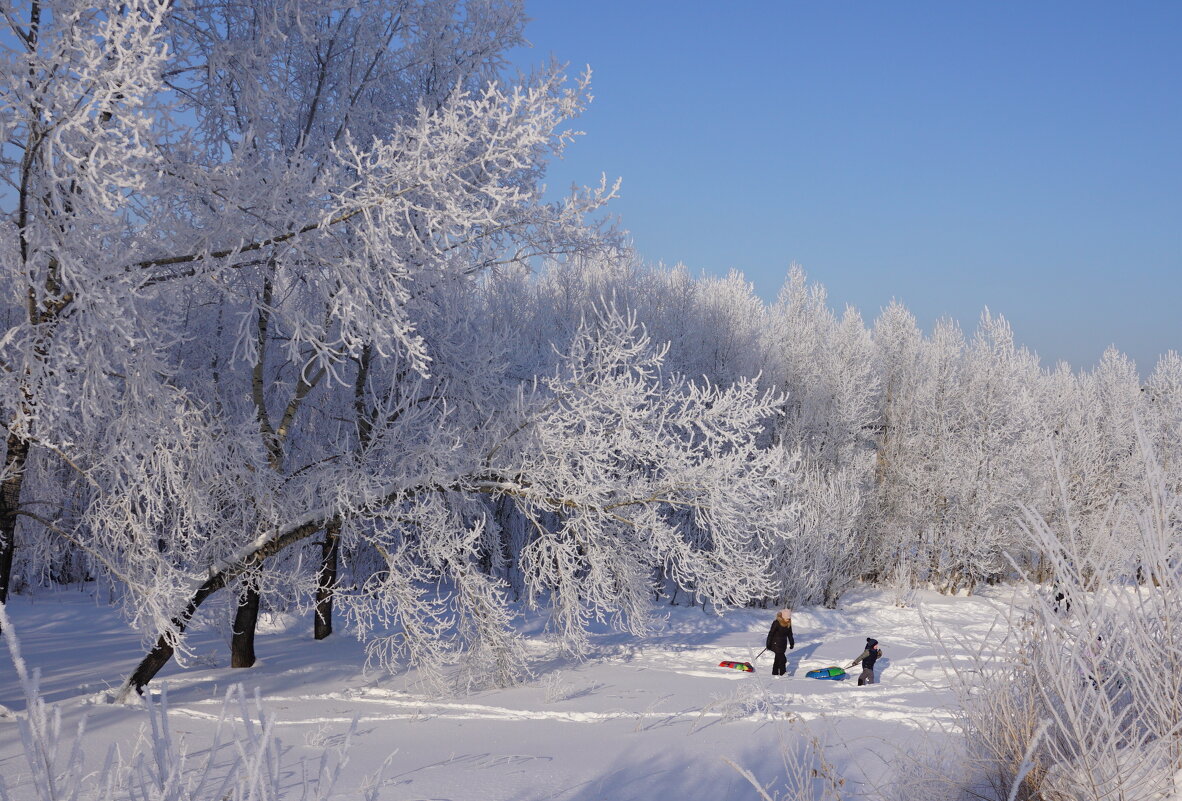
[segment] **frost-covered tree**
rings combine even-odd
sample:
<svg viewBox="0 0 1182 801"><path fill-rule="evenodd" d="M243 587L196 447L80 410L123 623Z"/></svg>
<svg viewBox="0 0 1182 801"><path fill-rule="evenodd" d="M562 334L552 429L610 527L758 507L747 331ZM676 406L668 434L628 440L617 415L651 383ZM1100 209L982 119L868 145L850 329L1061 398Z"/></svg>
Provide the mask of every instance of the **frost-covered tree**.
<svg viewBox="0 0 1182 801"><path fill-rule="evenodd" d="M168 55L163 24L169 4L152 0L89 3L33 0L7 5L2 19L7 31L0 39L0 181L0 275L4 281L5 331L0 340L0 412L4 413L5 452L0 481L0 602L8 595L18 516L30 510L21 500L31 458L50 457L84 470L86 460L78 450L87 437L79 432L109 413L112 401L130 391L149 390L159 343L141 335L146 312L140 294L146 274L134 264L140 236L166 201L169 182L156 142L173 135L161 121L166 115L158 92Z"/></svg>
<svg viewBox="0 0 1182 801"><path fill-rule="evenodd" d="M875 433L874 499L871 526L876 565L872 575L884 579L894 579L894 573L903 572L902 579L909 581L915 554L912 538L919 521L912 498L919 479L918 466L911 457L921 447L919 437L920 426L918 397L922 360L923 336L913 315L897 300L885 308L873 327L874 360L880 373L879 417Z"/></svg>
<svg viewBox="0 0 1182 801"><path fill-rule="evenodd" d="M794 265L770 314L769 381L786 395L784 414L776 426L777 447L799 455L803 471L800 483L785 481L785 500L799 513L787 539L768 555L777 568L781 596L791 603L820 602L834 606L843 591L864 573L874 552L867 530L873 461L872 442L878 377L874 369L871 337L857 311L849 308L839 321L828 307L823 287L808 284L802 269Z"/></svg>
<svg viewBox="0 0 1182 801"><path fill-rule="evenodd" d="M930 338L924 339L903 307L895 305L885 310L874 331L883 371L882 423L877 446L875 528L882 542L880 574L905 583L930 582L949 592L1008 575L1010 558L1032 559L1030 548L1011 522L1020 507L1043 508L1050 473L1038 362L1032 354L1016 345L1007 321L986 311L973 338L967 342L954 320L939 320Z"/></svg>
<svg viewBox="0 0 1182 801"><path fill-rule="evenodd" d="M1160 358L1153 371L1145 382L1142 407L1142 423L1163 474L1163 479L1175 496L1182 496L1182 358L1177 351L1169 351Z"/></svg>
<svg viewBox="0 0 1182 801"><path fill-rule="evenodd" d="M552 370L557 352L566 348L582 325L598 316L597 308L606 301L632 311L653 341L666 349L662 371L722 386L753 379L766 387L766 313L750 284L734 273L724 278L691 278L685 268L646 267L633 258L601 256L549 263L532 282L520 276L490 285L496 310L492 318L512 321L506 331L491 327L510 348L511 374L526 376ZM523 592L516 557L521 551L526 522L512 503L499 503L495 509L496 524L482 553L515 581L515 590ZM678 585L670 580L666 586L676 600Z"/></svg>
<svg viewBox="0 0 1182 801"><path fill-rule="evenodd" d="M203 149L219 169L254 178L232 186L250 202L253 215L300 235L259 249L258 262L239 266L230 282L213 284L208 303L190 321L221 336L197 343L203 355L184 354L188 361L216 366L224 412L254 419L260 460L285 486L281 492L253 493L245 502L259 504L259 528L273 528L278 521L273 499L290 494L293 476L351 446L322 423L354 416L382 357L398 355L401 369L424 375L450 365L443 343L426 340L430 316L465 311L456 305L440 310L442 296L483 270L595 244L595 233L581 226L581 213L599 204L600 198L576 197L565 203L542 204L536 186L548 154L559 151L568 136L559 126L580 106L579 88L566 88L555 70L512 92L493 84L507 48L521 42L521 4L326 3L302 1L195 6L174 39L188 70L177 79L185 110L198 117ZM234 664L253 663L252 634L264 583L258 574L244 577L235 628ZM346 187L349 194L387 171L371 200L344 202L331 231L301 230L324 213L321 197ZM329 578L335 570L336 536L326 531L318 620L322 633L329 624ZM366 424L355 420L352 443L365 447ZM249 398L249 405L238 409L235 398Z"/></svg>
<svg viewBox="0 0 1182 801"><path fill-rule="evenodd" d="M2 114L6 176L14 187L3 273L21 304L10 309L1 404L9 415L0 559L5 591L29 446L39 444L81 472L97 493L73 532L40 515L45 528L75 537L130 589L134 613L149 632L176 617L176 591L201 573L331 498L325 465L355 457L375 426L368 418L408 399L476 338L462 287L475 274L538 256L586 251L611 240L582 220L608 193L579 193L560 203L543 203L538 183L546 160L570 139L563 126L584 102L583 84L570 85L552 68L509 88L493 83L507 49L520 41L520 3L390 3L280 2L83 4L33 2L4 14L17 46L5 52ZM463 330L469 337L428 343L425 331ZM419 402L447 403L437 380ZM242 574L248 603L258 575ZM474 364L448 365L455 376Z"/></svg>
<svg viewBox="0 0 1182 801"><path fill-rule="evenodd" d="M964 405L960 422L953 434L959 456L954 477L956 555L943 579L948 589L971 588L982 580L999 578L1009 572L1009 558L1029 559L1032 549L1012 523L1021 506L1038 509L1045 506L1043 494L1048 486L1045 453L1041 445L1047 437L1038 415L1036 385L1040 376L1036 359L1029 352L1015 345L1012 331L1007 321L986 311L964 355Z"/></svg>
<svg viewBox="0 0 1182 801"><path fill-rule="evenodd" d="M1067 402L1059 408L1054 418L1055 432L1051 472L1057 507L1052 516L1059 518L1066 536L1079 538L1075 546L1101 553L1119 545L1119 538L1112 538L1116 525L1113 517L1120 504L1140 502L1145 486L1143 468L1137 445L1138 418L1144 397L1135 367L1129 359L1114 348L1108 348L1094 370L1076 375L1074 393L1061 392ZM1057 377L1057 383L1066 382L1065 377Z"/></svg>
<svg viewBox="0 0 1182 801"><path fill-rule="evenodd" d="M1134 362L1111 346L1104 352L1098 365L1085 379L1085 391L1094 426L1099 432L1102 450L1100 467L1110 483L1105 489L1108 497L1123 496L1131 501L1144 491L1143 466L1137 445L1136 420L1142 400L1141 382Z"/></svg>
<svg viewBox="0 0 1182 801"><path fill-rule="evenodd" d="M757 446L759 421L774 413L778 400L747 381L726 389L699 385L661 374L662 356L631 320L610 312L584 326L559 361L555 372L519 394L508 413L483 421L447 409L444 401L378 417L369 446L322 474L316 495L325 505L304 511L228 558L205 567L212 575L196 586L187 606L129 681L126 690L142 686L171 654L177 636L208 597L260 563L320 531L331 517L341 516L343 545L363 544L379 554L383 565L343 601L381 665L408 659L432 674L458 646L470 654L466 664L491 680L506 680L521 667L520 649L507 626L503 585L482 573L474 553L483 522L468 529L462 524L480 498L509 499L530 523L529 539L520 558L525 585L533 601L551 606L555 633L570 651L582 652L587 617L608 614L635 630L643 627L657 567L700 596L722 605L744 602L769 591L760 542L780 536L782 524L774 502L778 455ZM447 621L455 614L471 629L452 632Z"/></svg>
<svg viewBox="0 0 1182 801"><path fill-rule="evenodd" d="M828 430L829 390L822 373L827 367L825 349L833 337L836 324L833 313L828 307L825 289L817 284L809 284L802 269L794 265L773 309L771 337L775 343L774 376L785 394L785 415L780 424L780 438L791 447L799 447L806 454L821 458L829 446Z"/></svg>
<svg viewBox="0 0 1182 801"><path fill-rule="evenodd" d="M916 462L910 497L918 523L913 534L916 546L912 563L920 579L938 583L952 566L951 561L963 543L958 527L963 521L959 516L959 487L956 480L963 470L959 460L965 455L957 440L965 404L965 385L962 358L965 346L964 335L957 322L946 317L937 322L929 340L925 345L918 397L918 447L909 454Z"/></svg>

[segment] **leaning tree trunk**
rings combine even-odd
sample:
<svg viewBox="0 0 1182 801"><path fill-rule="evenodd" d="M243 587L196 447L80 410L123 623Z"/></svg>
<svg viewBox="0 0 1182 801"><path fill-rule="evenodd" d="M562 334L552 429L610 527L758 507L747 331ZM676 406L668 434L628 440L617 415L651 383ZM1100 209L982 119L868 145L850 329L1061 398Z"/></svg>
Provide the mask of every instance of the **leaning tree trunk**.
<svg viewBox="0 0 1182 801"><path fill-rule="evenodd" d="M334 518L325 529L325 538L321 545L321 568L318 574L318 581L314 627L314 639L319 640L326 639L332 632L333 593L338 571L338 558L341 522L339 518Z"/></svg>
<svg viewBox="0 0 1182 801"><path fill-rule="evenodd" d="M15 537L17 521L17 514L30 446L28 441L11 434L7 438L7 449L4 461L3 474L5 478L0 484L0 603L6 603L11 585L11 576L15 550Z"/></svg>
<svg viewBox="0 0 1182 801"><path fill-rule="evenodd" d="M314 534L326 525L326 521L321 519L311 521L292 527L246 556L234 566L221 571L207 579L197 590L183 612L171 620L171 631L159 636L156 643L124 683L116 698L116 703L124 700L132 690L140 694L153 677L170 661L175 651L175 642L186 629L198 609L207 598L240 576L263 563L265 559Z"/></svg>
<svg viewBox="0 0 1182 801"><path fill-rule="evenodd" d="M158 637L156 643L125 682L115 702L122 702L133 688L140 695L145 686L171 659L175 651L175 641L182 635L198 609L209 596L225 586L227 578L226 573L219 573L204 582L198 589L182 613L171 620L173 630L171 634L163 634Z"/></svg>
<svg viewBox="0 0 1182 801"><path fill-rule="evenodd" d="M144 688L156 674L173 657L175 640L186 628L199 607L209 596L229 583L261 565L269 557L327 527L334 518L325 513L325 516L294 525L243 557L232 566L222 570L205 581L198 589L182 613L171 621L170 633L159 635L157 642L125 682L115 701L122 701L134 690L141 695ZM456 483L442 486L433 483L415 488L403 486L393 490L387 495L373 501L374 506L389 504L414 492L429 489L455 489L459 482L458 477Z"/></svg>
<svg viewBox="0 0 1182 801"><path fill-rule="evenodd" d="M248 585L239 599L233 625L231 645L231 668L248 668L253 666L256 660L254 644L260 605L260 595L253 583Z"/></svg>

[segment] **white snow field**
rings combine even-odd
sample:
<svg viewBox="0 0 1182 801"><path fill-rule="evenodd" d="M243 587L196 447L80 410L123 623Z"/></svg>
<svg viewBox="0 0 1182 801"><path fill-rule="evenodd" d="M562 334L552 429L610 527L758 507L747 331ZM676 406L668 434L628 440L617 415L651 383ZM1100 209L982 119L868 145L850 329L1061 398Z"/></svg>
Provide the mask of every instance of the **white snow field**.
<svg viewBox="0 0 1182 801"><path fill-rule="evenodd" d="M274 719L281 752L283 798L300 799L324 749L337 748L353 727L346 766L333 790L334 797L446 801L585 801L647 799L759 799L761 795L727 760L751 773L774 799L784 790L785 754L808 753L812 737L821 745L820 755L844 778L842 797L877 796L935 747L954 747L959 738L953 714L956 701L940 665L944 652L928 633L920 613L940 632L981 640L1010 601L1010 590L995 589L969 598L912 592L904 608L890 592L852 592L837 609L795 609L796 648L789 652L788 677L772 678L770 653L759 657L753 675L717 667L721 659L752 660L761 649L774 610L732 610L719 616L694 608L662 606L666 618L648 639L604 631L595 636L595 655L581 664L560 660L537 624L527 627L536 659L536 678L513 688L442 698L416 688L415 676L366 672L362 645L344 633L315 643L308 620L271 620L258 637L259 664L247 670L230 670L226 646L208 634L197 633L197 663L183 669L171 663L151 685L156 693L165 688L174 738L185 743L192 764L206 759L228 688L240 683ZM117 686L141 655L140 642L113 611L75 589L14 598L8 608L28 667L40 669L42 697L61 708L68 742L83 714L88 717L84 746L87 770L99 771L112 742L126 758L149 723L145 709L95 703L102 690ZM5 653L0 668L0 705L11 711L0 719L0 772L13 799L35 798L15 719L27 706L11 662ZM855 682L806 679L807 669L850 663L869 635L879 639L885 655L878 663L879 685L859 688Z"/></svg>

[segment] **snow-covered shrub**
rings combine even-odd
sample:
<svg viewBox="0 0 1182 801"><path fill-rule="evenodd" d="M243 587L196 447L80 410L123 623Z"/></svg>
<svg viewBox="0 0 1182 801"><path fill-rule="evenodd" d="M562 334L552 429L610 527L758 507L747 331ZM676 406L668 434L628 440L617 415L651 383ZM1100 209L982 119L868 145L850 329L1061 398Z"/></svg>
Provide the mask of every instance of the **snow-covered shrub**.
<svg viewBox="0 0 1182 801"><path fill-rule="evenodd" d="M60 710L55 706L47 706L39 693L39 672L35 669L30 673L21 655L19 643L3 603L0 603L0 629L26 700L26 711L15 716L36 799L40 801L53 801L76 798L82 782L82 754L81 745L85 729L85 719L81 720L72 745L62 735ZM10 801L10 789L4 777L0 775L0 801ZM63 749L68 746L70 751L62 762Z"/></svg>
<svg viewBox="0 0 1182 801"><path fill-rule="evenodd" d="M701 709L699 720L708 713L719 715L722 722L726 723L758 716L764 718L774 716L776 708L764 688L753 682L744 681L731 693L711 695L712 700Z"/></svg>
<svg viewBox="0 0 1182 801"><path fill-rule="evenodd" d="M544 699L546 703L555 703L566 700L571 697L574 689L570 684L565 681L561 671L556 671L545 676L541 683L544 690Z"/></svg>
<svg viewBox="0 0 1182 801"><path fill-rule="evenodd" d="M841 801L846 798L845 789L846 780L840 771L826 756L826 743L802 724L789 720L789 725L779 729L778 751L782 765L782 774L771 780L763 782L748 770L728 759L722 759L753 786L763 801Z"/></svg>
<svg viewBox="0 0 1182 801"><path fill-rule="evenodd" d="M969 769L960 738L949 737L947 731L938 728L926 731L917 741L910 742L906 748L897 749L889 754L894 773L889 783L881 788L883 801L951 801L971 798L973 794L963 792L963 788L974 786L971 780L974 775Z"/></svg>
<svg viewBox="0 0 1182 801"><path fill-rule="evenodd" d="M1117 504L1111 520L1111 542L1121 546L1102 549L1084 546L1071 530L1054 530L1040 515L1028 514L1025 530L1050 560L1056 580L1053 591L1035 590L1025 612L1014 612L1006 622L1004 637L983 642L968 666L948 661L962 695L962 716L970 758L985 797L1021 801L1037 799L1083 801L1137 801L1175 792L1182 761L1182 561L1182 503L1168 485L1147 443L1142 442L1146 481L1137 504Z"/></svg>

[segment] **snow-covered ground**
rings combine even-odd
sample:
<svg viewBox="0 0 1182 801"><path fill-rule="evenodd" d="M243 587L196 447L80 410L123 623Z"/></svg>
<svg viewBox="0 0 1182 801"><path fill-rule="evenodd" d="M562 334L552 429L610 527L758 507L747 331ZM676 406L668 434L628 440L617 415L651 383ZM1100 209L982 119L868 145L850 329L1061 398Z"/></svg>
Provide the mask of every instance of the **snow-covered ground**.
<svg viewBox="0 0 1182 801"><path fill-rule="evenodd" d="M250 670L229 670L225 645L198 633L198 663L183 670L172 663L152 685L166 687L173 731L196 754L209 747L227 689L240 682L274 717L283 748L284 783L293 799L324 749L340 745L356 718L346 768L335 789L346 798L380 774L379 799L503 800L759 799L757 792L726 759L743 768L775 792L785 773L785 754L819 741L825 759L845 777L844 793L877 795L935 744L956 746L955 699L939 662L947 657L920 620L949 635L983 638L1011 596L1008 590L965 598L916 592L904 608L887 592L852 592L837 610L805 608L794 611L795 644L784 679L770 676L771 654L758 658L754 675L720 668L721 659L752 660L760 652L773 611L735 610L716 617L697 608L663 607L666 618L654 636L643 639L605 631L595 636L596 654L582 664L560 660L538 630L531 631L537 678L515 687L441 699L420 690L413 673L396 676L366 672L362 647L347 635L314 642L308 621L270 621L256 643L261 662ZM144 710L92 703L99 691L118 684L141 655L139 641L111 610L83 593L65 591L13 599L8 608L29 666L41 669L42 695L63 709L65 731L74 732L79 716L87 714L87 765L100 768L110 742L130 751L147 720ZM804 677L810 668L848 664L861 650L866 636L878 638L886 656L878 662L879 685L859 688L854 680L822 681ZM12 714L0 718L0 772L15 798L28 797L27 767ZM0 704L19 714L26 704L6 653L0 664Z"/></svg>

